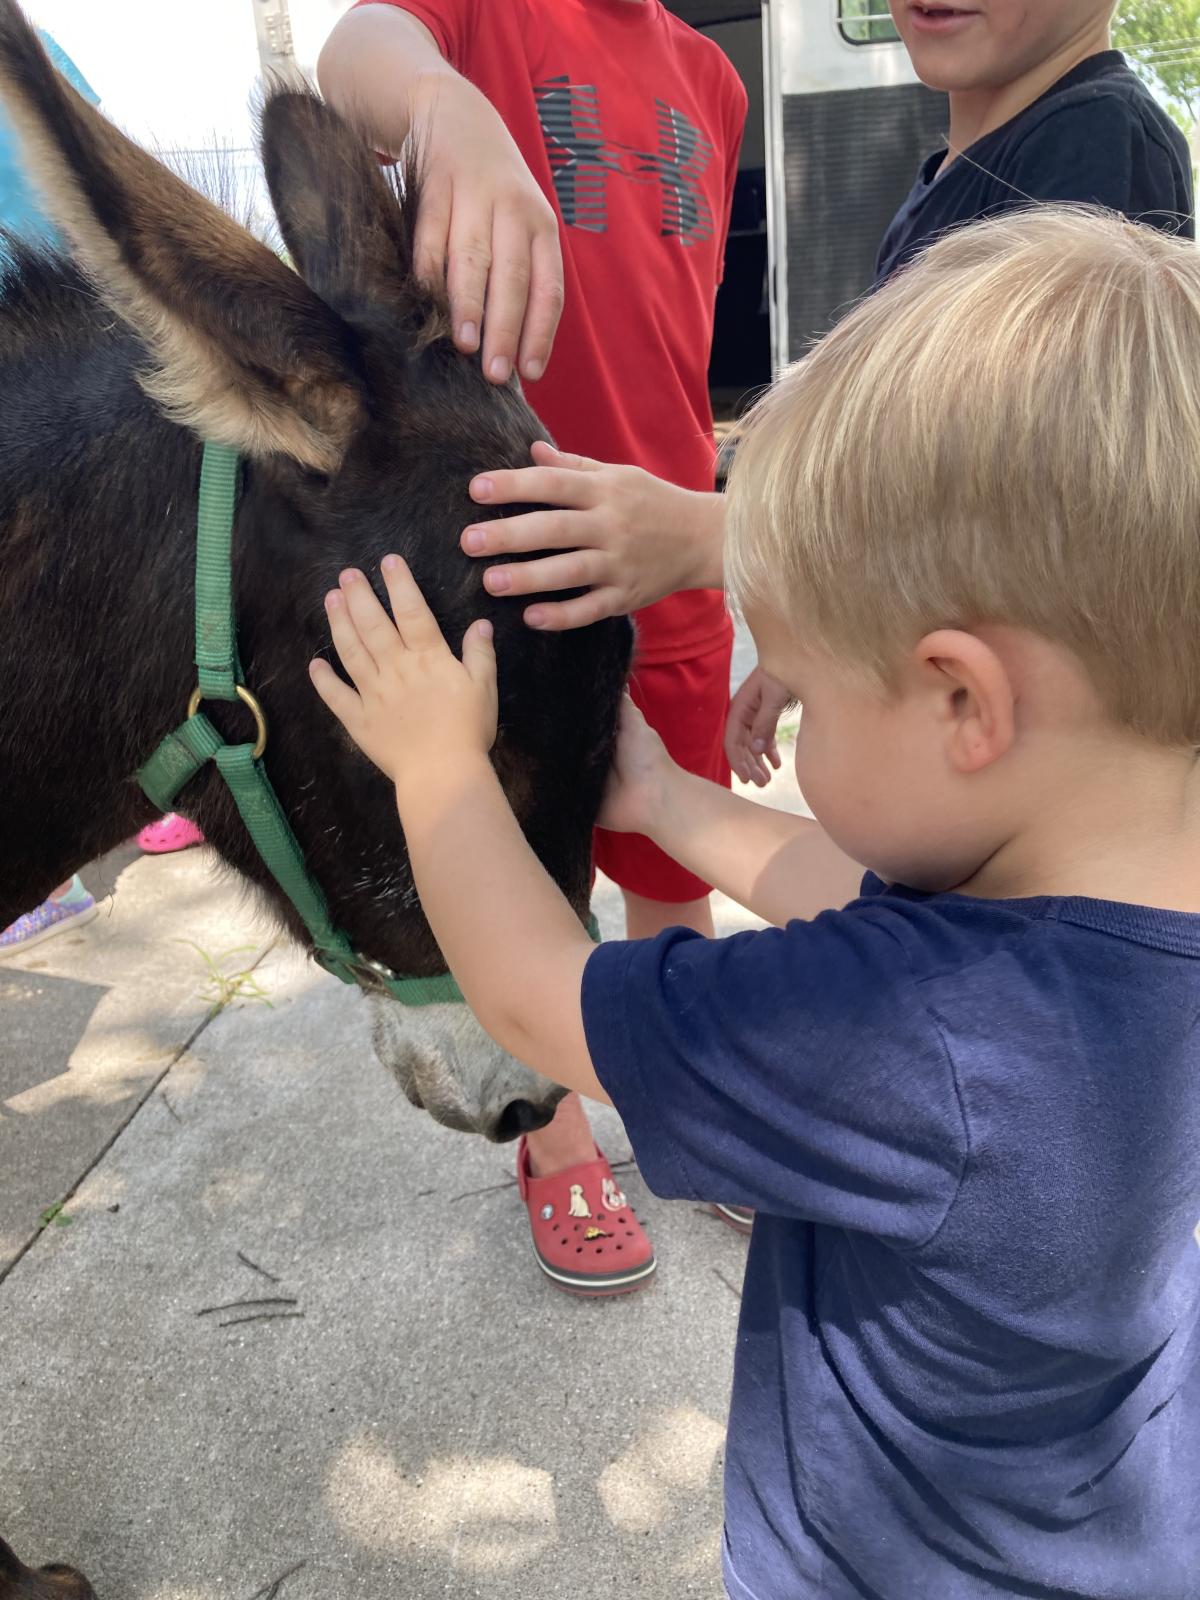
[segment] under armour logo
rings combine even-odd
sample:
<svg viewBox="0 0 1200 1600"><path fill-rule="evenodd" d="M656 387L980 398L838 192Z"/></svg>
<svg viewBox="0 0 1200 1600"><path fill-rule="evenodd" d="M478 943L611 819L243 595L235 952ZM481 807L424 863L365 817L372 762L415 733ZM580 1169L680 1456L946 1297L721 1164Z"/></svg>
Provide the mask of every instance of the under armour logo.
<svg viewBox="0 0 1200 1600"><path fill-rule="evenodd" d="M610 173L640 182L658 182L662 191L662 235L678 237L686 246L702 242L713 236L713 214L699 182L713 155L712 145L682 113L656 99L659 147L655 153L607 142L600 121L597 91L594 85L572 85L564 75L536 86L534 91L556 194L565 223L585 231L604 232L607 226L607 181Z"/></svg>
<svg viewBox="0 0 1200 1600"><path fill-rule="evenodd" d="M700 179L713 154L711 143L678 111L658 99L656 108L659 130L659 152L657 160L657 175L664 191L664 209L663 234L680 236L687 244L711 238L713 231L712 212L700 187Z"/></svg>

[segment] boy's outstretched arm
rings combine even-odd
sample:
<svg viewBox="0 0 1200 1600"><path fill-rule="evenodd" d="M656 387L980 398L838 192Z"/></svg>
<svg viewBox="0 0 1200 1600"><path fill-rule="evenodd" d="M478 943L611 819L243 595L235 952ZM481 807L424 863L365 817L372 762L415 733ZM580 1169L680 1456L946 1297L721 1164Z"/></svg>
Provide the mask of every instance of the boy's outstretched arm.
<svg viewBox="0 0 1200 1600"><path fill-rule="evenodd" d="M366 755L393 781L416 885L426 915L449 966L482 1026L512 1054L558 1083L597 1099L606 1099L592 1064L583 1028L580 987L593 945L563 896L534 855L513 816L488 758L497 727L496 666L489 623L474 623L465 638L461 663L453 656L403 560L389 555L382 568L395 622L388 617L361 573L348 570L326 602L335 648L355 687L348 687L323 660L310 664L316 690ZM744 801L677 768L634 707L626 700L615 768L601 821L610 828L647 832L682 861L763 917L779 924L833 902L829 897L810 907L814 881L837 853L816 823Z"/></svg>
<svg viewBox="0 0 1200 1600"><path fill-rule="evenodd" d="M482 345L483 372L495 383L507 382L515 365L526 380L539 379L549 359L563 303L563 269L556 217L502 120L487 98L445 61L430 30L396 4L357 6L337 22L318 61L318 77L324 97L382 151L396 157L412 129L418 133L423 172L421 202L414 248L417 273L430 283L446 281L456 344L470 354Z"/></svg>
<svg viewBox="0 0 1200 1600"><path fill-rule="evenodd" d="M349 688L325 661L312 662L311 675L319 694L364 752L393 780L412 869L425 914L449 966L482 1027L509 1052L553 1081L605 1101L584 1038L581 1004L582 973L593 947L583 927L524 839L488 759L496 728L495 660L488 623L475 623L465 637L462 664L453 656L402 559L388 556L382 567L395 621L389 619L360 572L348 572L326 603L335 645L355 688Z"/></svg>
<svg viewBox="0 0 1200 1600"><path fill-rule="evenodd" d="M615 768L600 820L602 827L645 834L676 861L767 922L779 926L842 905L857 896L864 869L843 854L816 821L755 803L680 768L672 761L660 740L628 698L623 705Z"/></svg>

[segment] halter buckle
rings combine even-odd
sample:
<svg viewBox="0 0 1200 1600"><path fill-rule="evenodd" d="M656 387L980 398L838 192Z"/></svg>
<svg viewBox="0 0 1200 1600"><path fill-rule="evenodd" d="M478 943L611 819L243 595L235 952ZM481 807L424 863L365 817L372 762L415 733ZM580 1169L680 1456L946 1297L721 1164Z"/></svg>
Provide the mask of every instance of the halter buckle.
<svg viewBox="0 0 1200 1600"><path fill-rule="evenodd" d="M238 697L250 710L255 721L256 739L252 752L253 759L258 760L264 753L267 741L267 726L264 712L257 698L241 684L235 684L234 688ZM198 685L190 697L187 708L187 716L189 720L196 716L205 697L202 689Z"/></svg>

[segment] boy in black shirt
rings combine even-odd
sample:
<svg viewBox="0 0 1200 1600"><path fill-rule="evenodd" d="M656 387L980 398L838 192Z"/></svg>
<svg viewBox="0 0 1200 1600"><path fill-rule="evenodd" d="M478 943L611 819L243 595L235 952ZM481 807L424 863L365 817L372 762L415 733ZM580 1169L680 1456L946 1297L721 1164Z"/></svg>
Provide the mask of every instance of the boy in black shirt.
<svg viewBox="0 0 1200 1600"><path fill-rule="evenodd" d="M1193 238L1191 158L1183 135L1109 43L1109 25L1116 5L1108 0L967 0L962 4L890 0L893 18L922 82L950 94L948 149L929 157L885 237L878 257L876 282L882 282L922 248L951 227L1036 203L1066 201L1101 205L1167 231Z"/></svg>

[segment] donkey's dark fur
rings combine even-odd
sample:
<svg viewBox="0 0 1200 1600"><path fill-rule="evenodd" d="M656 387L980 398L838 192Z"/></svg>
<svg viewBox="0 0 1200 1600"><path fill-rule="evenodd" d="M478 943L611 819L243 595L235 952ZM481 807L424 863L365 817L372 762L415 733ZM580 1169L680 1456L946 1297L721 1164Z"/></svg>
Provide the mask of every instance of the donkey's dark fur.
<svg viewBox="0 0 1200 1600"><path fill-rule="evenodd" d="M25 1566L1 1537L0 1539L0 1594L7 1600L96 1600L95 1593L87 1579L75 1569L61 1565L50 1565L35 1571Z"/></svg>
<svg viewBox="0 0 1200 1600"><path fill-rule="evenodd" d="M154 815L133 774L182 717L193 685L193 561L202 438L235 445L246 462L235 530L235 591L242 665L269 718L268 772L333 915L359 950L403 973L436 974L445 966L417 903L390 786L347 741L308 685L306 662L329 645L321 599L346 564L373 571L389 549L405 555L452 642L482 612L495 624L502 699L495 765L534 848L581 915L589 894L590 837L607 767L632 634L623 620L569 635L539 636L524 628L519 607L486 597L479 567L458 551L459 529L476 516L465 487L479 469L524 464L541 428L515 388L494 389L447 338L445 306L413 279L411 243L419 187L411 181L398 199L358 137L312 94L279 92L263 112L263 160L291 268L114 129L56 76L13 0L0 0L0 91L52 211L80 264L15 248L0 315L0 927L34 905L75 868L127 838ZM305 932L257 856L212 767L183 791L177 804L302 942ZM89 1600L91 1587L65 1567L33 1573L0 1540L0 1600ZM214 703L205 709L226 738L248 736L245 711Z"/></svg>
<svg viewBox="0 0 1200 1600"><path fill-rule="evenodd" d="M231 222L214 238L216 212L109 128L51 75L11 5L0 5L0 83L18 80L46 132L42 182L70 191L58 208L89 268L17 250L0 314L0 749L0 927L36 902L77 866L119 843L154 815L133 774L182 714L191 688L194 535L201 445L194 428L207 417L248 452L235 530L235 586L242 665L269 718L268 771L334 918L360 950L402 972L432 974L445 968L417 903L389 786L349 744L309 688L306 660L329 647L321 597L350 563L373 572L388 549L405 555L452 642L479 613L494 620L500 666L501 716L495 762L534 848L581 913L588 897L589 839L607 766L631 635L622 621L567 635L540 636L523 627L519 607L487 597L478 565L459 553L458 530L479 514L465 492L470 475L485 467L523 464L541 429L515 388L496 390L448 341L443 305L412 279L410 243L418 189L396 198L355 136L314 96L279 92L263 111L263 154L274 203L299 278ZM296 938L305 934L254 852L226 791L210 767L178 799L227 862L260 888ZM211 702L204 708L227 738L248 736L247 713Z"/></svg>

